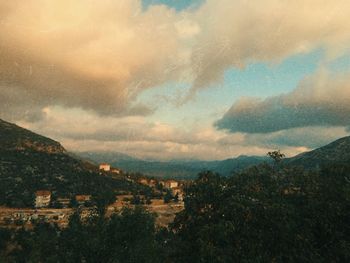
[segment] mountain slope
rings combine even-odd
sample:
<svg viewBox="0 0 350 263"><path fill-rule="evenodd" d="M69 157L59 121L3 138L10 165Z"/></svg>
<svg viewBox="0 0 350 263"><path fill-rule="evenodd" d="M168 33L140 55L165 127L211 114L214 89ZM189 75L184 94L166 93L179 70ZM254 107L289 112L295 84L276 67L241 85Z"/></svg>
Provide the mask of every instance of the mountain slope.
<svg viewBox="0 0 350 263"><path fill-rule="evenodd" d="M98 195L102 193L112 193L116 191L137 191L139 186L129 182L122 177L117 179L101 175L97 167L91 163L73 158L66 151L58 142L34 133L10 123L0 120L0 206L5 205L19 207L24 207L31 206L33 202L34 192L41 189L49 190L53 192L53 197L70 197L76 194L87 194Z"/></svg>
<svg viewBox="0 0 350 263"><path fill-rule="evenodd" d="M23 150L32 150L40 152L53 153L65 153L66 151L59 143L53 140L37 134L13 124L7 122L0 119L0 150L7 150L5 151L16 150L20 151Z"/></svg>
<svg viewBox="0 0 350 263"><path fill-rule="evenodd" d="M308 152L303 153L291 158L285 160L285 163L292 165L298 165L303 166L307 168L317 168L323 165L334 163L332 164L339 164L344 163L342 164L350 163L350 135L339 139L327 145Z"/></svg>

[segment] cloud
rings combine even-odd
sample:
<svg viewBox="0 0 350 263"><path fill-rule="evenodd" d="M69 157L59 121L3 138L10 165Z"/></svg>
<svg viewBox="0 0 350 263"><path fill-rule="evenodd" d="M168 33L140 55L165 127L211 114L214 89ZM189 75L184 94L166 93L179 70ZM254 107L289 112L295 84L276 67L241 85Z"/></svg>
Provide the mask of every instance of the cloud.
<svg viewBox="0 0 350 263"><path fill-rule="evenodd" d="M319 127L311 129L299 128L287 130L266 134L252 134L236 133L232 134L217 130L212 127L201 126L189 127L186 130L166 123L149 121L142 117L127 117L115 118L106 116L102 117L90 112L85 112L79 109L69 110L58 107L44 109L42 113L43 117L35 122L22 121L17 124L61 142L69 151L98 151L121 152L140 158L163 160L182 158L212 160L231 158L242 154L249 155L265 155L269 150L280 149L289 156L326 144L347 134L344 127L326 128Z"/></svg>
<svg viewBox="0 0 350 263"><path fill-rule="evenodd" d="M59 107L48 108L44 109L42 113L43 117L36 122L24 121L17 122L17 124L61 142L69 151L102 151L121 152L141 158L147 158L163 160L182 158L201 159L208 160L225 158L239 155L243 153L250 154L264 154L270 149L266 147L254 147L242 144L238 136L234 146L218 144L218 141L227 135L223 132L215 130L213 127L202 127L198 126L186 129L176 127L172 125L160 122L153 122L137 116L115 118L107 116L99 116L91 112L86 112L79 109L69 110Z"/></svg>
<svg viewBox="0 0 350 263"><path fill-rule="evenodd" d="M285 130L275 132L266 134L247 134L245 138L247 142L252 145L257 145L263 147L279 148L283 147L304 147L308 149L313 149L325 145L342 137L348 136L349 132L343 127L318 127L310 127L296 128Z"/></svg>
<svg viewBox="0 0 350 263"><path fill-rule="evenodd" d="M225 114L222 118L215 123L217 129L226 129L232 132L266 133L298 127L313 126L346 126L350 125L350 78L348 73L343 73L331 74L325 71L321 71L311 76L307 77L299 83L298 87L293 91L287 94L268 98L263 100L250 98L244 98L235 103Z"/></svg>
<svg viewBox="0 0 350 263"><path fill-rule="evenodd" d="M225 70L232 67L242 68L249 63L260 62L275 63L297 53L306 53L318 48L324 48L329 55L341 53L349 49L350 37L348 18L350 11L349 1L307 0L284 1L268 0L251 2L242 0L208 0L196 8L191 8L179 12L164 5L151 5L145 11L140 0L118 1L106 0L96 1L92 0L60 1L30 0L24 2L19 0L8 1L0 0L1 29L0 38L0 114L18 119L25 118L35 120L41 117L40 112L46 106L58 106L91 110L101 115L125 116L130 115L148 115L154 110L146 105L135 105L138 95L143 91L171 81L185 81L193 85L189 94L182 96L186 99L194 96L198 89L210 86L220 81Z"/></svg>
<svg viewBox="0 0 350 263"><path fill-rule="evenodd" d="M267 0L262 1L228 0L207 0L195 14L196 20L202 29L196 40L191 57L194 76L192 95L198 90L215 84L221 81L225 70L233 67L238 68L243 68L248 64L257 62L270 63L278 63L289 56L306 53L319 48L323 48L329 56L336 56L349 50L350 38L350 26L348 22L348 16L350 12L350 2L339 0L335 1L323 0L299 0L289 1Z"/></svg>
<svg viewBox="0 0 350 263"><path fill-rule="evenodd" d="M0 38L0 113L20 119L32 115L39 117L41 109L48 106L58 106L91 110L101 115L147 115L153 111L146 105L134 105L137 95L144 90L178 77L182 69L185 50L182 45L182 41L195 32L196 27L189 22L186 30L186 22L180 23L182 19L175 11L164 6L155 6L143 11L140 0L121 1L101 0L102 1L84 0L71 1L67 0L58 1L30 0L24 2L19 0L10 1L0 0L1 27ZM29 111L27 115L22 112Z"/></svg>
<svg viewBox="0 0 350 263"><path fill-rule="evenodd" d="M93 140L101 143L115 141L132 142L143 142L141 141L184 144L191 145L205 143L210 143L211 140L215 140L221 133L216 131L210 127L208 128L198 127L187 130L183 129L161 122L148 121L144 117L136 116L132 116L116 118L108 116L99 116L91 112L87 112L79 109L69 110L59 107L55 107L51 108L47 107L42 112L42 119L34 123L27 121L16 122L23 126L38 132L43 132L49 136L59 140L65 139L78 140Z"/></svg>
<svg viewBox="0 0 350 263"><path fill-rule="evenodd" d="M16 121L20 124L61 141L72 149L97 149L116 150L153 158L192 157L207 159L218 159L243 154L263 154L271 148L263 140L270 142L272 146L281 146L287 152L292 154L326 141L328 137L312 143L298 142L301 132L294 130L307 125L326 126L349 126L349 78L345 75L331 76L327 73L321 72L304 80L292 93L262 100L249 98L238 100L217 124L218 129L226 129L232 132L274 132L266 135L227 134L223 131L208 127L185 128L148 120L143 117L150 114L157 109L157 105L144 105L139 95L144 91L168 83L178 82L193 85L189 95L186 86L179 94L179 101L193 97L198 90L214 85L221 81L224 71L232 67L243 68L252 62L278 63L288 57L322 48L329 57L335 57L349 50L350 36L348 17L350 10L350 1L306 0L285 1L271 0L256 1L234 0L208 0L195 8L177 11L164 5L152 5L144 9L140 0L117 1L111 0L62 0L58 1L36 0L0 0L0 117ZM337 130L336 134L344 134ZM311 132L309 138L316 132Z"/></svg>

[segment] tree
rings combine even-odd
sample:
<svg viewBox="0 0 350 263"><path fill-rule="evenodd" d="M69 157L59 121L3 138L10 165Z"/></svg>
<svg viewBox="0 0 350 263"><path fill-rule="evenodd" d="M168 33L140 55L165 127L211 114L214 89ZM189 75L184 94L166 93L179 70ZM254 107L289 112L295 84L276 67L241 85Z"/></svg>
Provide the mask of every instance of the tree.
<svg viewBox="0 0 350 263"><path fill-rule="evenodd" d="M139 205L142 204L142 201L139 195L133 195L131 202L131 204L135 205Z"/></svg>
<svg viewBox="0 0 350 263"><path fill-rule="evenodd" d="M197 180L186 189L185 209L177 215L171 227L174 234L172 249L176 251L173 257L174 261L183 262L216 262L350 262L350 228L348 223L350 219L350 185L347 181L350 169L327 169L320 172L308 171L292 167L277 171L268 165L261 165L247 170L230 178L224 178L209 172L201 174Z"/></svg>
<svg viewBox="0 0 350 263"><path fill-rule="evenodd" d="M277 151L268 152L267 155L273 159L275 163L275 164L279 164L283 159L285 156L285 154L281 153L280 150L275 150Z"/></svg>
<svg viewBox="0 0 350 263"><path fill-rule="evenodd" d="M6 254L7 245L11 238L11 232L9 230L0 228L0 263L6 261L2 261L1 258L4 258Z"/></svg>
<svg viewBox="0 0 350 263"><path fill-rule="evenodd" d="M93 201L96 205L98 214L101 216L102 216L105 214L107 206L112 203L115 202L116 198L115 194L113 192L105 191L106 192L101 192L93 196Z"/></svg>
<svg viewBox="0 0 350 263"><path fill-rule="evenodd" d="M179 195L177 192L176 195L174 197L174 202L178 203L179 201Z"/></svg>
<svg viewBox="0 0 350 263"><path fill-rule="evenodd" d="M164 201L164 203L168 203L172 201L170 200L173 200L174 197L171 191L172 190L167 189L163 199Z"/></svg>

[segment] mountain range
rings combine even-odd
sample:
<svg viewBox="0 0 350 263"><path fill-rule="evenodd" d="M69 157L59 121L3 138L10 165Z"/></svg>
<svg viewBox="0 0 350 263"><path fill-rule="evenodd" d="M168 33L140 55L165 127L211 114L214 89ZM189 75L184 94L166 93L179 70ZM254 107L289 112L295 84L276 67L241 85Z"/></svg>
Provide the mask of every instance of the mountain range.
<svg viewBox="0 0 350 263"><path fill-rule="evenodd" d="M129 190L135 186L123 178L114 178L102 176L97 166L99 163L106 162L127 172L140 173L157 177L188 178L195 178L200 171L211 170L225 176L228 176L241 171L251 166L272 161L266 156L241 156L224 160L211 161L189 160L155 161L143 160L116 152L81 152L72 154L66 151L62 145L58 142L30 131L8 122L0 120L0 205L7 200L17 200L17 207L26 202L36 189L48 189L53 191L59 196L71 195L75 193L95 193L108 190ZM313 169L329 163L350 163L350 136L337 140L327 145L284 160L284 164L302 166L309 169Z"/></svg>
<svg viewBox="0 0 350 263"><path fill-rule="evenodd" d="M123 170L134 173L138 172L152 176L170 178L195 178L198 173L205 170L210 170L225 176L229 176L233 173L241 171L251 166L264 162L268 162L270 161L267 157L255 156L245 156L243 155L236 158L232 158L224 160L209 161L193 160L181 160L159 161L151 161L138 159L118 152L80 152L75 154L93 162L98 163L106 162Z"/></svg>
<svg viewBox="0 0 350 263"><path fill-rule="evenodd" d="M232 158L224 160L210 161L191 160L189 161L184 160L160 161L148 161L135 158L120 153L106 152L81 152L76 154L95 163L107 162L126 171L133 172L139 172L153 176L171 177L176 178L194 178L200 172L204 170L210 170L218 173L224 176L228 176L241 171L251 166L265 162L269 163L272 160L266 156L246 156L242 155L236 158ZM308 152L302 153L293 157L284 159L282 163L289 165L302 166L308 169L315 169L330 163L350 163L350 136L337 140L327 145Z"/></svg>

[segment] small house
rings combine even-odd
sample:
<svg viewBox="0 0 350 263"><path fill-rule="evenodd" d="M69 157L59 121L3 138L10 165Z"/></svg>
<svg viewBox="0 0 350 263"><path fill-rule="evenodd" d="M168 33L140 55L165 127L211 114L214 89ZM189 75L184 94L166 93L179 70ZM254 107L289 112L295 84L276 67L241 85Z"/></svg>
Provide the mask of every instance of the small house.
<svg viewBox="0 0 350 263"><path fill-rule="evenodd" d="M91 200L91 195L76 195L75 198L78 204L81 205L82 205Z"/></svg>
<svg viewBox="0 0 350 263"><path fill-rule="evenodd" d="M65 208L69 207L70 203L70 198L57 198L57 202L64 208Z"/></svg>
<svg viewBox="0 0 350 263"><path fill-rule="evenodd" d="M122 170L121 172L121 169L116 168L112 168L110 171L113 173L117 174L121 174Z"/></svg>
<svg viewBox="0 0 350 263"><path fill-rule="evenodd" d="M35 199L35 207L37 208L41 208L48 207L50 205L51 197L51 192L46 190L38 190L40 191L36 191L35 194L36 198Z"/></svg>
<svg viewBox="0 0 350 263"><path fill-rule="evenodd" d="M178 186L178 182L174 180L168 180L164 182L163 185L165 187L170 189L177 188Z"/></svg>
<svg viewBox="0 0 350 263"><path fill-rule="evenodd" d="M146 178L142 178L138 180L139 183L144 185L148 185L148 180Z"/></svg>
<svg viewBox="0 0 350 263"><path fill-rule="evenodd" d="M101 163L99 166L99 169L104 171L108 172L112 169L111 168L110 164L105 163Z"/></svg>

